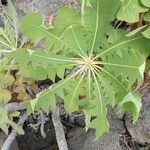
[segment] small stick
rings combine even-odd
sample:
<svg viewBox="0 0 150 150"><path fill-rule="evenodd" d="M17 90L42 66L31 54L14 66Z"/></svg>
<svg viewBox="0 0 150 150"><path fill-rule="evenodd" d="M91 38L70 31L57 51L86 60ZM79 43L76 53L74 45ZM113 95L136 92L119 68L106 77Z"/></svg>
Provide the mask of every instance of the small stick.
<svg viewBox="0 0 150 150"><path fill-rule="evenodd" d="M44 126L46 122L46 119L48 118L45 117L43 112L41 111L40 110L40 114L41 122L40 129L42 137L45 138L46 136L46 134L44 130Z"/></svg>
<svg viewBox="0 0 150 150"><path fill-rule="evenodd" d="M14 102L12 103L8 103L4 105L6 106L4 106L6 111L9 112L17 111L18 110L22 110L26 109L26 106L24 102L18 103L19 102Z"/></svg>
<svg viewBox="0 0 150 150"><path fill-rule="evenodd" d="M59 118L59 109L56 105L56 109L52 114L52 121L55 129L56 137L59 149L60 150L68 150L68 148L64 132L62 123L61 122Z"/></svg>
<svg viewBox="0 0 150 150"><path fill-rule="evenodd" d="M14 131L13 130L6 140L3 145L1 150L10 150L11 148L11 146L13 142L17 135L18 134ZM18 125L23 126L24 123L28 116L27 113L24 113L20 118L18 122Z"/></svg>

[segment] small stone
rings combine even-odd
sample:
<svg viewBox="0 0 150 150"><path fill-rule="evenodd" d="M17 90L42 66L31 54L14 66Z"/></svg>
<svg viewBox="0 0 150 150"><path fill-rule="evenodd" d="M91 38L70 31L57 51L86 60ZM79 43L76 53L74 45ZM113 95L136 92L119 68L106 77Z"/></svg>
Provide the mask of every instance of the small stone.
<svg viewBox="0 0 150 150"><path fill-rule="evenodd" d="M94 142L95 136L94 130L88 130L88 132L84 132L83 128L77 127L75 129L74 127L71 131L74 136L70 137L68 140L68 146L69 150L76 150L80 149L85 150L121 150L119 141L119 137L117 133L115 132L110 132L104 135L100 138Z"/></svg>

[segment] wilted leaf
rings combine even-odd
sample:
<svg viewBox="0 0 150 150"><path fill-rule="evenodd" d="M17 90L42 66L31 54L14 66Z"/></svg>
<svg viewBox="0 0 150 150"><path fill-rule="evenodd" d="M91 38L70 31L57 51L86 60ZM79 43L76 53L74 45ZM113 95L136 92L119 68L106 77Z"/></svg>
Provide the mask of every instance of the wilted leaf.
<svg viewBox="0 0 150 150"><path fill-rule="evenodd" d="M11 95L10 91L6 89L0 88L0 103L6 103L10 101L11 99Z"/></svg>
<svg viewBox="0 0 150 150"><path fill-rule="evenodd" d="M14 79L12 75L8 74L0 73L0 86L3 87L1 86L5 87L12 84L14 81Z"/></svg>

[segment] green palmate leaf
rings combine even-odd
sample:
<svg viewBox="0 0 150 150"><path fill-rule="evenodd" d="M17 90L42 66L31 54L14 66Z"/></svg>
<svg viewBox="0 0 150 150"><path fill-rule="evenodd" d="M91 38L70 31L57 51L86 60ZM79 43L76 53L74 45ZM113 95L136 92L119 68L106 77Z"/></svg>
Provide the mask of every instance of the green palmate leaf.
<svg viewBox="0 0 150 150"><path fill-rule="evenodd" d="M86 128L93 127L96 131L96 137L100 137L103 133L108 131L109 127L107 119L107 105L114 105L119 103L123 110L126 110L126 99L130 96L126 96L132 94L129 101L132 101L131 107L133 106L134 114L140 111L133 104L135 101L135 96L132 91L131 87L136 81L139 85L143 80L143 75L145 67L145 56L150 55L150 47L149 40L137 31L143 31L144 27L127 36L122 31L113 29L110 23L114 20L121 3L117 0L93 0L83 1L83 2L82 14L71 9L62 6L59 10L54 27L46 28L42 25L42 20L38 13L33 13L24 17L21 25L23 29L26 24L29 30L30 31L22 30L28 38L34 41L45 38L45 49L20 49L14 52L10 53L8 58L14 59L18 65L23 75L37 79L50 78L54 81L56 74L63 79L58 82L53 84L49 88L38 94L36 98L28 102L28 112L31 113L35 110L39 110L41 109L48 113L50 108L54 111L56 103L56 97L60 96L64 101L65 109L69 112L73 112L81 108L85 112L86 118ZM148 11L145 7L140 5L136 0L122 2L124 7L120 9L118 14L125 11L128 14L127 10L132 8L134 4L138 9L135 14L139 14L139 12ZM33 37L27 32L36 30L38 36ZM32 18L38 19L39 20L31 23ZM69 73L65 73L68 68ZM92 121L91 118L95 118Z"/></svg>
<svg viewBox="0 0 150 150"><path fill-rule="evenodd" d="M117 18L120 20L122 20L126 21L130 23L138 22L139 20L139 13L148 11L148 8L147 8L142 5L141 6L140 0L124 0L123 2L122 0L122 5L117 14Z"/></svg>
<svg viewBox="0 0 150 150"><path fill-rule="evenodd" d="M127 94L119 105L120 106L122 111L129 111L132 113L133 119L134 124L135 122L138 118L140 111L140 110L142 106L140 94L137 92L130 92L129 94L128 92L128 96Z"/></svg>

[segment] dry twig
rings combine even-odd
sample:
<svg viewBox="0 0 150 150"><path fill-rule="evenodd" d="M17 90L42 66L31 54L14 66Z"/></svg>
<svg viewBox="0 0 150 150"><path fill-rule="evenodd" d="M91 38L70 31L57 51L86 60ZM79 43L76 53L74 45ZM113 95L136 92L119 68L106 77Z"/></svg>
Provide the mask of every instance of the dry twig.
<svg viewBox="0 0 150 150"><path fill-rule="evenodd" d="M67 142L66 141L64 132L62 123L61 122L59 118L59 109L57 106L56 109L52 114L52 121L55 129L56 137L59 149L60 150L68 150Z"/></svg>
<svg viewBox="0 0 150 150"><path fill-rule="evenodd" d="M14 102L12 103L8 103L4 105L6 106L4 106L6 111L8 112L12 112L20 110L22 110L26 109L26 106L24 102L18 103L20 102Z"/></svg>

